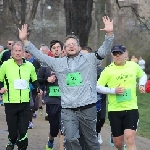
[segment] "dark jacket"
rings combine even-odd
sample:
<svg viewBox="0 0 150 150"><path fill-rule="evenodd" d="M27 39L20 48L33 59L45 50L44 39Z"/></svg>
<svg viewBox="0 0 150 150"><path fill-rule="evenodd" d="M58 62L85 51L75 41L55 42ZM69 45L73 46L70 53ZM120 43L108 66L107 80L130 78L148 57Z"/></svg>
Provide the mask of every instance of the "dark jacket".
<svg viewBox="0 0 150 150"><path fill-rule="evenodd" d="M2 65L4 61L8 61L6 60L10 59L11 54L11 50L6 51L4 52L0 62L0 65Z"/></svg>
<svg viewBox="0 0 150 150"><path fill-rule="evenodd" d="M40 67L40 63L36 60L33 58L29 59L31 60L26 60L32 63L35 68L35 70L36 74L37 74ZM32 95L35 95L33 96L37 95L37 89L33 89L32 91ZM37 81L38 87L39 85ZM32 85L33 87L35 86L33 85Z"/></svg>
<svg viewBox="0 0 150 150"><path fill-rule="evenodd" d="M50 87L54 86L58 86L58 81L57 77L54 83L50 83L47 81L48 77L49 77L55 74L49 67L45 67L41 66L38 72L38 81L41 87L42 85L43 87L43 83L45 85L46 89L45 99L44 99L46 104L61 104L61 97L59 96L49 96L50 91L49 90Z"/></svg>
<svg viewBox="0 0 150 150"><path fill-rule="evenodd" d="M38 71L40 67L40 63L36 60L34 58L34 61L32 63L35 68L36 73L38 73Z"/></svg>

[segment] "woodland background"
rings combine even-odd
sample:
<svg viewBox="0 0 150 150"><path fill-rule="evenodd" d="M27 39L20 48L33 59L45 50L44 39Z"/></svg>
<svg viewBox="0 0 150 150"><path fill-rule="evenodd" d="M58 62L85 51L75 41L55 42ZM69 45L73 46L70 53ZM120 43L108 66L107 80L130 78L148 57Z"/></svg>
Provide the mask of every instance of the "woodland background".
<svg viewBox="0 0 150 150"><path fill-rule="evenodd" d="M105 15L109 16L112 19L114 19L114 31L115 37L114 44L119 43L126 46L129 53L130 58L134 54L138 59L141 55L146 62L146 72L150 74L150 13L149 5L150 7L150 0L0 0L0 45L5 46L8 39L18 40L18 27L25 23L29 24L29 30L30 34L29 39L33 43L39 48L41 44L45 44L49 46L49 42L54 39L62 40L63 42L67 34L74 34L78 36L80 40L81 46L90 46L93 50L97 50L104 40L105 32L98 30L103 27L102 17ZM104 64L108 64L110 58L108 56L105 60Z"/></svg>

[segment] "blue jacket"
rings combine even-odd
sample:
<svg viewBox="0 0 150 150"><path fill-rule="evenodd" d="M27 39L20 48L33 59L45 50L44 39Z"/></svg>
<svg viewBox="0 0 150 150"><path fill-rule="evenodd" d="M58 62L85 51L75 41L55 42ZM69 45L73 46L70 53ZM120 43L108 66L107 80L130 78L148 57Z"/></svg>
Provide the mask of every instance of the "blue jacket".
<svg viewBox="0 0 150 150"><path fill-rule="evenodd" d="M96 107L97 111L101 110L101 104L102 94L98 93L97 95L98 101L96 103Z"/></svg>

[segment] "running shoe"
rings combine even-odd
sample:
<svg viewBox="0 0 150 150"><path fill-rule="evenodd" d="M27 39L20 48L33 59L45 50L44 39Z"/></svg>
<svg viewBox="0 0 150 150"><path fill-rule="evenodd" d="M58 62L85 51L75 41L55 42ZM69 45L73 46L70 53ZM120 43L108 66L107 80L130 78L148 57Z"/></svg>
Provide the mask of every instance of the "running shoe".
<svg viewBox="0 0 150 150"><path fill-rule="evenodd" d="M28 129L33 129L33 122L30 122L29 120L29 124Z"/></svg>
<svg viewBox="0 0 150 150"><path fill-rule="evenodd" d="M42 104L45 105L44 99L43 101L42 99Z"/></svg>
<svg viewBox="0 0 150 150"><path fill-rule="evenodd" d="M14 150L14 145L10 143L9 142L6 146L6 150Z"/></svg>
<svg viewBox="0 0 150 150"><path fill-rule="evenodd" d="M53 148L49 148L47 144L46 146L46 150L53 150Z"/></svg>
<svg viewBox="0 0 150 150"><path fill-rule="evenodd" d="M103 141L102 142L102 138L100 133L98 133L98 141L101 145Z"/></svg>
<svg viewBox="0 0 150 150"><path fill-rule="evenodd" d="M43 109L38 109L39 116L40 115L44 114L43 113Z"/></svg>
<svg viewBox="0 0 150 150"><path fill-rule="evenodd" d="M0 100L0 105L3 106L3 102L4 101Z"/></svg>
<svg viewBox="0 0 150 150"><path fill-rule="evenodd" d="M46 146L46 150L53 150L53 148L54 142L52 142L48 141L48 144Z"/></svg>
<svg viewBox="0 0 150 150"><path fill-rule="evenodd" d="M110 146L114 147L114 144L112 136L110 139Z"/></svg>
<svg viewBox="0 0 150 150"><path fill-rule="evenodd" d="M45 119L47 122L48 120L48 114L46 112Z"/></svg>
<svg viewBox="0 0 150 150"><path fill-rule="evenodd" d="M36 119L37 115L36 113L33 113L33 118Z"/></svg>
<svg viewBox="0 0 150 150"><path fill-rule="evenodd" d="M124 144L124 150L126 150L126 144Z"/></svg>

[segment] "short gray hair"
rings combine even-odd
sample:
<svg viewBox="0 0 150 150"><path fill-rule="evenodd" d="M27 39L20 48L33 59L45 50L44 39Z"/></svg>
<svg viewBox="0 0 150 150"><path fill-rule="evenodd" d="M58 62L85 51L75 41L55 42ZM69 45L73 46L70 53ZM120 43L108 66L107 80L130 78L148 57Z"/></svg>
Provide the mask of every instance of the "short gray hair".
<svg viewBox="0 0 150 150"><path fill-rule="evenodd" d="M23 47L22 48L23 51L24 49L24 44L20 41L15 41L12 45L12 51L13 49L13 48L15 45Z"/></svg>
<svg viewBox="0 0 150 150"><path fill-rule="evenodd" d="M40 50L42 53L42 48L47 48L45 49L49 50L49 47L45 45L43 46L41 46Z"/></svg>

